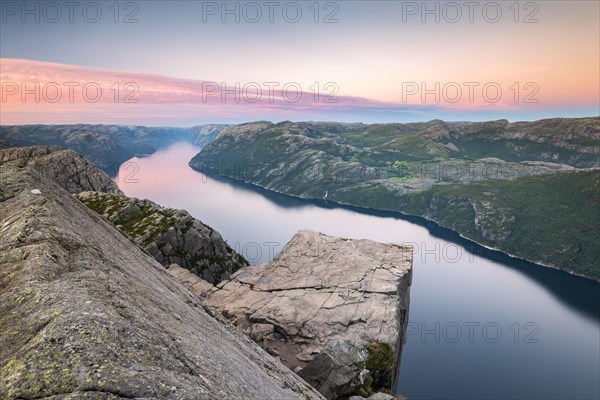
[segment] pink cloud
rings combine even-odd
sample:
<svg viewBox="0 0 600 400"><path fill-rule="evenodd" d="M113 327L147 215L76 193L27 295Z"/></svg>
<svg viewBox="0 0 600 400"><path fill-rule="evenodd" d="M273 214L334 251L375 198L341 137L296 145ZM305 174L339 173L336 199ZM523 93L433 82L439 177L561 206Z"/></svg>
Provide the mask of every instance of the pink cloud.
<svg viewBox="0 0 600 400"><path fill-rule="evenodd" d="M369 113L382 114L410 113L415 114L443 111L487 109L507 110L514 108L506 104L487 104L479 102L472 104L421 104L419 96L415 96L407 103L387 103L363 98L347 96L326 96L335 91L335 87L328 88L318 95L294 82L268 83L224 83L173 78L164 76L84 67L19 59L0 59L0 99L2 107L0 114L0 124L49 123L79 123L168 124L187 125L203 121L244 121L260 119L316 119L341 113L352 116Z"/></svg>
<svg viewBox="0 0 600 400"><path fill-rule="evenodd" d="M156 75L98 69L44 62L16 59L0 59L0 70L2 77L2 102L6 104L42 102L79 104L86 103L201 104L221 105L225 104L234 105L243 103L275 109L281 107L298 107L377 106L379 102L353 97L327 97L327 93L320 93L318 99L313 92L304 90L299 84L293 82L227 83L179 79Z"/></svg>

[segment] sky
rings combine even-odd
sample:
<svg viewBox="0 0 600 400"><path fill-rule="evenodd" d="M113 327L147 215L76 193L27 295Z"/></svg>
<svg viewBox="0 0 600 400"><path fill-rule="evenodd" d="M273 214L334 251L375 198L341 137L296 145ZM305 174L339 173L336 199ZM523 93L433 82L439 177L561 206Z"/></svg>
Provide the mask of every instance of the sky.
<svg viewBox="0 0 600 400"><path fill-rule="evenodd" d="M436 119L469 121L505 118L512 121L600 115L600 1L594 1L299 1L72 1L0 1L0 124L56 123L110 123L167 126L188 126L206 123L235 123L259 120L309 120L359 122L404 122Z"/></svg>

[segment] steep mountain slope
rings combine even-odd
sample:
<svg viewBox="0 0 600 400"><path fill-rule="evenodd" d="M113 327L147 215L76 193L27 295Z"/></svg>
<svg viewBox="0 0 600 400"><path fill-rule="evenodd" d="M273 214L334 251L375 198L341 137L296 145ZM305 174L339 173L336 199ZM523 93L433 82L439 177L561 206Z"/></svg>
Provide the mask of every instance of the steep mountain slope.
<svg viewBox="0 0 600 400"><path fill-rule="evenodd" d="M193 296L167 273L164 268L107 222L26 161L5 156L2 162L0 217L2 224L0 242L0 323L2 327L0 365L0 397L6 399L233 399L279 400L284 399L322 399L319 394L210 309L204 301Z"/></svg>
<svg viewBox="0 0 600 400"><path fill-rule="evenodd" d="M240 125L223 130L216 139L190 161L190 166L204 173L227 176L283 193L306 198L321 198L359 206L403 212L429 218L478 242L539 263L598 278L600 274L598 258L600 215L593 211L599 202L600 118L554 119L531 122L508 123L504 120L476 123L448 123L436 120L424 123L371 125L328 123L278 123L260 122Z"/></svg>
<svg viewBox="0 0 600 400"><path fill-rule="evenodd" d="M494 180L461 184L435 185L420 190L408 191L400 185L382 180L367 182L341 189L329 195L333 201L401 212L425 217L458 232L463 236L476 242L537 263L598 279L600 278L600 213L597 208L600 203L600 170L592 170L530 176L513 179Z"/></svg>

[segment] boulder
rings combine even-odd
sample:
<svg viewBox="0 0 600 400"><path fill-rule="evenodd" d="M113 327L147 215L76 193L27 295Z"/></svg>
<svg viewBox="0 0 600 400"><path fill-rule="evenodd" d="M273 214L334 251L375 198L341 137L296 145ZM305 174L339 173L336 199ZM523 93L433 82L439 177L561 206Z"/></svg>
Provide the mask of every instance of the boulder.
<svg viewBox="0 0 600 400"><path fill-rule="evenodd" d="M352 396L347 399L349 400L389 400L404 399L404 397L397 397L384 393L379 392L374 394L367 398L360 396Z"/></svg>

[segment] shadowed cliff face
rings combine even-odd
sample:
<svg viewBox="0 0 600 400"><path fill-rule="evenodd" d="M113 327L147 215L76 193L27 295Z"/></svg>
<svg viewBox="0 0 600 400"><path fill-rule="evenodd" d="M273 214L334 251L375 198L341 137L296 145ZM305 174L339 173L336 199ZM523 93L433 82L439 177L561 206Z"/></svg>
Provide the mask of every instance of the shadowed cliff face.
<svg viewBox="0 0 600 400"><path fill-rule="evenodd" d="M35 159L12 158L1 152L1 204L0 308L1 342L0 398L13 399L113 399L136 398L161 399L321 399L320 395L210 309L205 302L192 295L169 275L164 268L103 219L34 167ZM47 150L37 150L42 158L48 155Z"/></svg>
<svg viewBox="0 0 600 400"><path fill-rule="evenodd" d="M174 264L184 267L212 284L216 284L228 278L234 272L249 263L229 246L218 232L193 217L186 211L162 207L150 201L127 197L123 195L94 192L82 192L75 197L99 214L105 217L165 267Z"/></svg>

